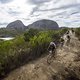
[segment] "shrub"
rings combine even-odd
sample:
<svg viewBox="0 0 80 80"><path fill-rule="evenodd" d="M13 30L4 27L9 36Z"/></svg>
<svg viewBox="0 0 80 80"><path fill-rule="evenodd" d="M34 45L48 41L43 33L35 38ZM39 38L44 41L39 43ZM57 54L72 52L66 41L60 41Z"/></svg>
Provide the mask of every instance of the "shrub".
<svg viewBox="0 0 80 80"><path fill-rule="evenodd" d="M75 31L76 35L80 41L80 27L78 28L76 28Z"/></svg>
<svg viewBox="0 0 80 80"><path fill-rule="evenodd" d="M32 36L33 38L35 34L36 35L39 31L39 30L31 28L32 29L30 29L26 32L24 33L24 37L25 41L29 41Z"/></svg>

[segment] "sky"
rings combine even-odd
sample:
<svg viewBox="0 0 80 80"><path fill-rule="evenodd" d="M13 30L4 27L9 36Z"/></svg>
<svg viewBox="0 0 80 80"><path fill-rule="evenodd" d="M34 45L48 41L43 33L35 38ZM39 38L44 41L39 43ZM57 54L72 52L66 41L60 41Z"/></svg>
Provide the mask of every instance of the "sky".
<svg viewBox="0 0 80 80"><path fill-rule="evenodd" d="M17 20L21 20L26 26L38 20L44 19L48 19L56 21L59 25L61 27L80 27L80 0L0 0L0 27L6 27L9 23L14 21Z"/></svg>

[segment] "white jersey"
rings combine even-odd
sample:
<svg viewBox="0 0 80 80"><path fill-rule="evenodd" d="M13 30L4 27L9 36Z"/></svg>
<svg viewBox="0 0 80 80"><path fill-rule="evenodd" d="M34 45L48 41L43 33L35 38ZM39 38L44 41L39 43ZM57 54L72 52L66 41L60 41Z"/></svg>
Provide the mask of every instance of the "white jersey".
<svg viewBox="0 0 80 80"><path fill-rule="evenodd" d="M54 45L55 49L56 48L56 44L54 42L50 42L50 45Z"/></svg>

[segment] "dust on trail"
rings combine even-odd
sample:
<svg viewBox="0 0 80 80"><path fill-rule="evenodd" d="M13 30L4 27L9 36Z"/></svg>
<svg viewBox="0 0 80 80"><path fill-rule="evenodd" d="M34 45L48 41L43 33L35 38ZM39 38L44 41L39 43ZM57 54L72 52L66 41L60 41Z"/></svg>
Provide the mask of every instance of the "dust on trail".
<svg viewBox="0 0 80 80"><path fill-rule="evenodd" d="M80 80L80 75L79 77L80 73L80 42L74 34L72 35L71 36L71 40L69 45L67 46L68 45L64 45L62 49L60 47L57 49L57 53L55 58L52 58L52 62L49 64L47 63L47 59L48 55L39 59L38 59L35 61L30 62L30 63L23 66L11 72L4 80Z"/></svg>

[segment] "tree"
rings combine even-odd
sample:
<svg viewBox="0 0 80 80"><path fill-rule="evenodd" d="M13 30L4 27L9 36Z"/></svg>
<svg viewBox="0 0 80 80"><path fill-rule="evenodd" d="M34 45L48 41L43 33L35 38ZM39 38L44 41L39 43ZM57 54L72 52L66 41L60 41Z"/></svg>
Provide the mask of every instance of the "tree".
<svg viewBox="0 0 80 80"><path fill-rule="evenodd" d="M29 41L30 39L31 38L35 36L33 35L36 35L39 31L39 30L31 28L32 29L30 29L26 32L24 33L24 37L25 41Z"/></svg>

